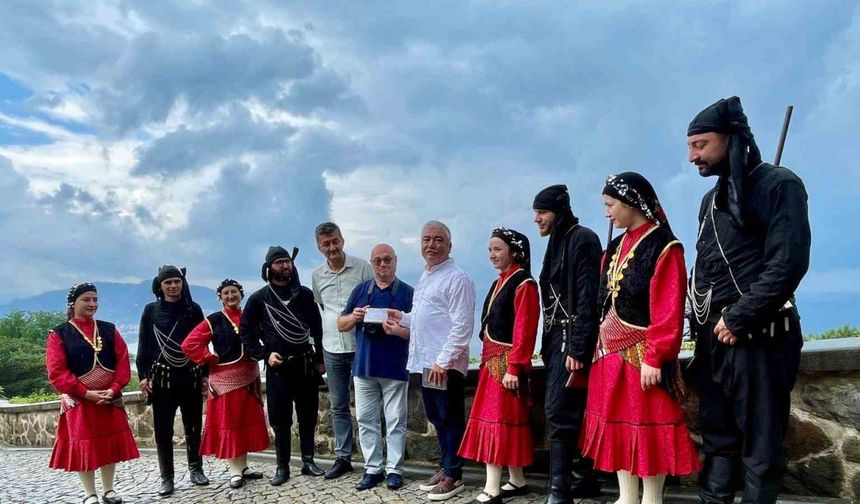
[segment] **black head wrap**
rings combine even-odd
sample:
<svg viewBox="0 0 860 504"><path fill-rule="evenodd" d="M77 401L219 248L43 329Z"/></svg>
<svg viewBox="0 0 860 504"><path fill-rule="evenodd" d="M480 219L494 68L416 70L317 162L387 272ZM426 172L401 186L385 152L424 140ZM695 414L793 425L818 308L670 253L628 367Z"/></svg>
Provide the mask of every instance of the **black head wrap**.
<svg viewBox="0 0 860 504"><path fill-rule="evenodd" d="M743 207L744 195L743 184L745 176L758 166L762 162L760 150L757 146L741 104L740 100L736 95L726 99L721 99L698 113L688 127L688 136L711 132L721 133L729 136L727 158L729 168L728 173L720 173L720 182L727 180L728 195L727 199L729 212L739 225L744 225L744 211Z"/></svg>
<svg viewBox="0 0 860 504"><path fill-rule="evenodd" d="M647 219L664 227L670 229L667 217L650 182L641 174L633 172L625 172L613 175L607 178L603 193L641 211Z"/></svg>
<svg viewBox="0 0 860 504"><path fill-rule="evenodd" d="M171 265L162 265L158 270L156 277L152 280L152 291L158 300L164 300L165 296L161 287L161 283L165 280L172 278L180 278L183 282L180 301L185 304L190 305L192 301L190 287L186 279L186 268L181 268Z"/></svg>
<svg viewBox="0 0 860 504"><path fill-rule="evenodd" d="M216 289L219 299L221 298L221 291L225 288L229 286L236 287L240 292L241 297L244 297L244 290L242 285L237 281L229 278L224 280L220 283Z"/></svg>
<svg viewBox="0 0 860 504"><path fill-rule="evenodd" d="M72 307L75 301L82 295L87 292L97 292L96 286L92 283L86 282L84 283L79 283L72 286L69 290L67 296L67 307Z"/></svg>
<svg viewBox="0 0 860 504"><path fill-rule="evenodd" d="M500 239L506 243L510 248L514 262L522 266L525 271L530 272L530 244L527 236L515 230L504 228L497 228L492 231L491 237L495 237Z"/></svg>
<svg viewBox="0 0 860 504"><path fill-rule="evenodd" d="M554 212L556 216L553 222L540 276L540 280L544 283L550 280L557 280L560 275L564 259L566 237L571 228L578 225L578 219L573 215L570 204L570 198L566 184L558 184L542 189L534 198L533 209L538 210L548 210Z"/></svg>
<svg viewBox="0 0 860 504"><path fill-rule="evenodd" d="M299 274L295 264L295 259L299 251L298 247L293 247L291 255L287 250L280 246L270 246L267 252L265 262L262 266L261 273L261 277L265 282L269 283L269 273L272 263L279 259L287 258L291 260L292 264L292 272L290 282L291 296L298 295L301 284L299 278Z"/></svg>
<svg viewBox="0 0 860 504"><path fill-rule="evenodd" d="M548 187L540 191L535 197L533 203L533 209L538 210L547 210L552 211L557 214L572 210L571 209L570 199L567 186L562 184L556 184Z"/></svg>

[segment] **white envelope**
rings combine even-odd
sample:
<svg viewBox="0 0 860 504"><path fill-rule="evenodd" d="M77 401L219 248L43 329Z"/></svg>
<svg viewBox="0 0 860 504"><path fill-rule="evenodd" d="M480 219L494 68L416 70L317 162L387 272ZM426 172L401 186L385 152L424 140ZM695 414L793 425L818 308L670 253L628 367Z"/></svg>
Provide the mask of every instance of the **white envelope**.
<svg viewBox="0 0 860 504"><path fill-rule="evenodd" d="M388 315L387 310L383 308L368 308L363 320L366 323L383 323L387 319Z"/></svg>

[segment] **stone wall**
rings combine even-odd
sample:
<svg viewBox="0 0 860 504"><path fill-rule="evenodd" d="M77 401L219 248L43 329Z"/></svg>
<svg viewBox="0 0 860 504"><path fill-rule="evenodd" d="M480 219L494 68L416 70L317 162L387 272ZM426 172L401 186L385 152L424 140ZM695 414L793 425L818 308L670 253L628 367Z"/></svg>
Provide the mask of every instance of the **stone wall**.
<svg viewBox="0 0 860 504"><path fill-rule="evenodd" d="M792 410L786 447L790 462L784 489L792 494L860 498L860 343L860 339L845 340L835 348L822 348L820 343L807 344L802 357L801 372L792 396ZM16 446L51 446L58 416L58 401L29 405L0 405L0 442ZM414 376L410 384L407 444L407 458L410 464L432 464L438 461L439 453L434 431L424 414L418 377ZM546 473L547 463L543 409L544 383L544 370L537 365L532 380L533 406L532 410L533 430L537 448L536 461L531 471ZM140 446L153 447L152 417L139 392L124 393L125 405L131 427ZM316 441L318 454L332 454L334 442L327 392L321 391L319 425ZM694 439L700 442L697 414L698 400L692 389L684 405ZM477 373L473 368L466 380L467 412L477 384ZM178 414L175 426L175 440L178 446L184 443L181 423ZM695 475L682 479L681 484L695 485L696 479Z"/></svg>

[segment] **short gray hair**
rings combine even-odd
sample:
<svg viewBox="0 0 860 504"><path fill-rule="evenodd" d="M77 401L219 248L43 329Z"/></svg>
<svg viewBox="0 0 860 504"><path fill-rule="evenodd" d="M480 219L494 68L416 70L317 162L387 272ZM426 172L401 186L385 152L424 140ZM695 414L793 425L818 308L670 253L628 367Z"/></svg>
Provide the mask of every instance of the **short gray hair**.
<svg viewBox="0 0 860 504"><path fill-rule="evenodd" d="M426 230L432 228L438 228L442 230L446 238L449 243L451 242L451 234L450 230L447 225L439 221L435 220L431 220L426 222L422 228L421 234L423 235Z"/></svg>
<svg viewBox="0 0 860 504"><path fill-rule="evenodd" d="M342 233L338 225L332 222L327 221L320 224L316 227L315 232L315 237L318 242L321 235L328 235L332 234L336 231L342 238Z"/></svg>

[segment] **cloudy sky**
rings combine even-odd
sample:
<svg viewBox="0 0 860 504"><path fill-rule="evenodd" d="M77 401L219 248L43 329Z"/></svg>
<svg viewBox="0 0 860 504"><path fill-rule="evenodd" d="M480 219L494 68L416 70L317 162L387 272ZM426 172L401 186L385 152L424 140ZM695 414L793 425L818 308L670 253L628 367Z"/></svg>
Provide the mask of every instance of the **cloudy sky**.
<svg viewBox="0 0 860 504"><path fill-rule="evenodd" d="M681 241L693 243L699 199L714 180L701 179L686 160L685 127L695 113L721 96L740 95L765 158L772 158L786 104L797 107L782 164L793 168L807 183L814 236L813 264L799 294L816 308L804 316L818 326L857 322L858 310L826 312L831 300L860 299L855 216L860 212L860 118L860 8L855 1L760 1L466 2L165 2L6 2L0 21L0 192L1 302L82 281L141 281L163 263L187 264L192 282L211 286L226 275L255 283L267 245L300 246L299 266L306 274L321 261L312 237L314 225L331 218L343 227L349 253L366 257L372 244L387 240L398 250L402 278L414 284L422 266L416 240L422 223L431 218L448 222L454 233L454 257L471 273L482 296L495 274L484 256L490 229L501 224L528 232L539 260L544 248L531 222L531 199L542 186L562 182L571 188L576 213L603 238L606 230L599 194L606 174L635 169L653 181Z"/></svg>

